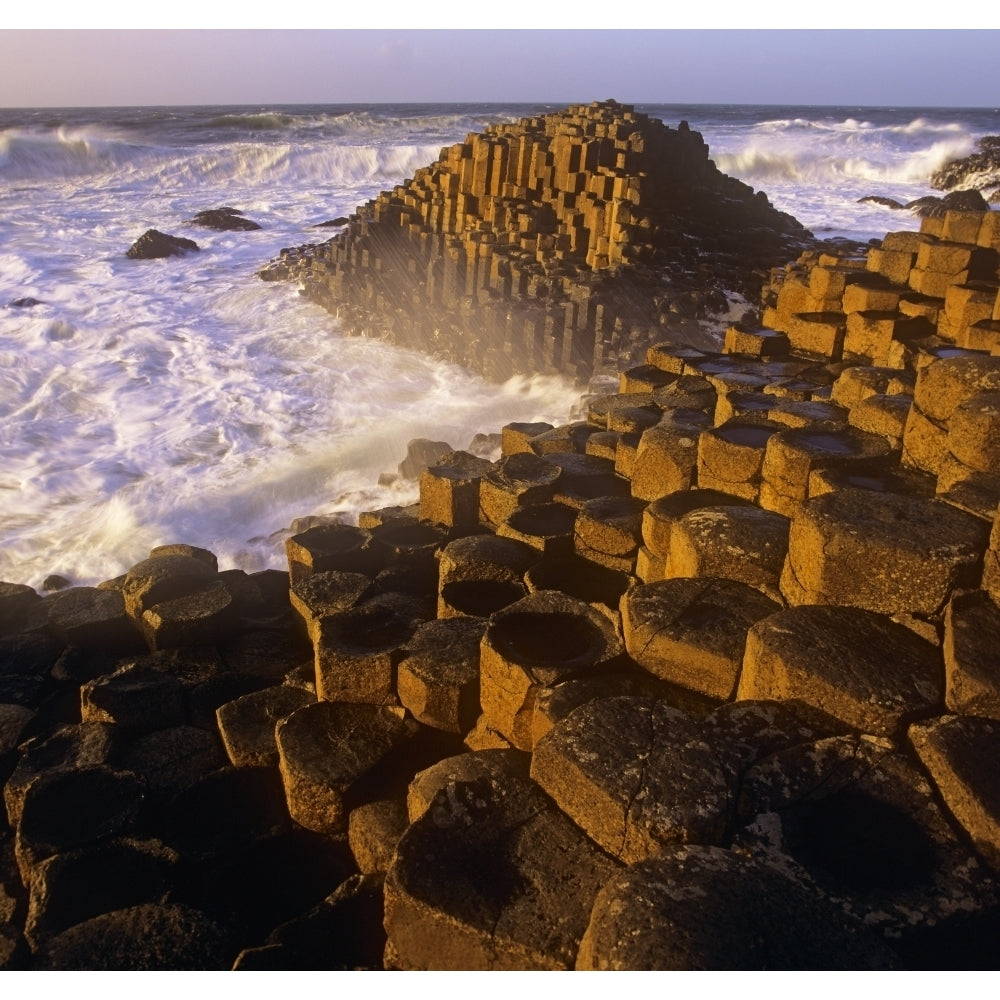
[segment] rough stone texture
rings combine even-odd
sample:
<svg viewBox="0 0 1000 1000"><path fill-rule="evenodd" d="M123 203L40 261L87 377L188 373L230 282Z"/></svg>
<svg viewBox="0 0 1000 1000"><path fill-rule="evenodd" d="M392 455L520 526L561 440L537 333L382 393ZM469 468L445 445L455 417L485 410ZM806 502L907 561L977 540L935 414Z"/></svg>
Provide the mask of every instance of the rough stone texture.
<svg viewBox="0 0 1000 1000"><path fill-rule="evenodd" d="M163 233L154 229L150 229L137 239L126 252L126 256L132 259L144 260L164 258L172 256L183 256L186 252L199 250L197 243L186 238Z"/></svg>
<svg viewBox="0 0 1000 1000"><path fill-rule="evenodd" d="M677 491L686 490L693 486L697 477L698 443L701 432L711 426L711 419L699 411L677 410L664 417L662 421L642 434L630 473L632 496L648 502Z"/></svg>
<svg viewBox="0 0 1000 1000"><path fill-rule="evenodd" d="M410 823L405 800L401 797L368 802L351 810L348 820L348 841L351 853L360 872L364 874L385 873L390 866L398 841Z"/></svg>
<svg viewBox="0 0 1000 1000"><path fill-rule="evenodd" d="M761 472L767 442L772 434L783 429L783 425L775 422L751 422L745 419L733 418L711 429L704 430L699 437L697 482L700 489L713 489L754 502L759 495Z"/></svg>
<svg viewBox="0 0 1000 1000"><path fill-rule="evenodd" d="M949 710L961 715L972 715L1000 719L1000 661L996 655L1000 645L1000 608L981 590L957 596L949 603L944 620L945 704Z"/></svg>
<svg viewBox="0 0 1000 1000"><path fill-rule="evenodd" d="M671 845L690 842L719 843L723 837L734 795L715 755L696 724L683 713L655 699L620 697L597 700L577 709L553 727L535 746L531 767L531 776L588 835L611 855L629 863L660 854Z"/></svg>
<svg viewBox="0 0 1000 1000"><path fill-rule="evenodd" d="M409 827L401 839L385 883L385 924L397 968L442 970L571 969L594 897L616 868L615 862L604 854L528 780L505 775L447 784L433 799L426 813Z"/></svg>
<svg viewBox="0 0 1000 1000"><path fill-rule="evenodd" d="M416 774L410 784L407 793L407 809L409 821L414 821L424 815L434 798L450 784L474 782L485 776L491 779L507 776L523 779L528 779L530 756L526 753L509 747L478 750L443 759Z"/></svg>
<svg viewBox="0 0 1000 1000"><path fill-rule="evenodd" d="M45 599L43 603L48 614L49 625L61 641L85 649L115 650L126 654L142 648L142 642L126 611L126 607L121 593L93 588L80 587L64 590Z"/></svg>
<svg viewBox="0 0 1000 1000"><path fill-rule="evenodd" d="M174 728L158 730L140 738L130 745L123 758L124 766L132 771L144 781L148 796L167 800L179 794L210 773L226 765L227 757L217 732L211 732L192 726L180 726Z"/></svg>
<svg viewBox="0 0 1000 1000"><path fill-rule="evenodd" d="M291 582L294 587L313 574L329 570L364 574L370 577L375 575L384 565L369 533L361 528L342 524L325 524L312 527L287 539L285 544Z"/></svg>
<svg viewBox="0 0 1000 1000"><path fill-rule="evenodd" d="M131 662L109 675L103 676L82 686L80 690L82 721L114 723L127 728L145 730L164 729L182 724L186 719L182 682L177 677Z"/></svg>
<svg viewBox="0 0 1000 1000"><path fill-rule="evenodd" d="M479 655L480 643L487 624L486 619L461 617L426 623L418 628L406 646L398 667L397 691L400 701L418 722L436 729L464 734L472 728L481 713L480 702Z"/></svg>
<svg viewBox="0 0 1000 1000"><path fill-rule="evenodd" d="M717 281L755 297L759 278L751 270L783 260L791 245L802 245L809 237L792 219L774 211L764 195L717 171L699 134L682 123L675 131L627 106L608 101L493 126L445 150L433 165L417 170L413 178L359 209L343 233L318 246L289 249L261 277L302 280L307 296L340 314L347 332L371 332L405 346L436 352L502 380L515 371L559 371L584 377L611 358L638 356L671 325L683 336L700 335L697 321L677 313L705 312L710 301L718 312L721 289L704 289L700 255L716 248ZM696 273L687 302L659 279L664 268L677 276Z"/></svg>
<svg viewBox="0 0 1000 1000"><path fill-rule="evenodd" d="M538 591L492 615L482 641L480 659L480 702L490 723L516 747L531 750L534 701L541 689L552 686L565 679L594 671L621 655L623 647L610 620L590 605L556 591Z"/></svg>
<svg viewBox="0 0 1000 1000"><path fill-rule="evenodd" d="M199 911L187 906L172 904L159 905L145 904L97 916L65 931L50 941L37 957L35 968L48 971L225 971L232 965L232 947L224 930Z"/></svg>
<svg viewBox="0 0 1000 1000"><path fill-rule="evenodd" d="M400 711L373 705L335 702L319 702L300 709L278 724L276 733L281 775L291 816L306 829L340 838L346 835L350 792L360 779L391 753L413 738L418 727Z"/></svg>
<svg viewBox="0 0 1000 1000"><path fill-rule="evenodd" d="M461 616L485 617L524 596L526 589L523 582L525 572L539 557L539 553L531 547L513 539L488 535L474 535L451 542L442 550L439 562L438 591L438 618Z"/></svg>
<svg viewBox="0 0 1000 1000"><path fill-rule="evenodd" d="M565 557L571 555L574 549L574 527L579 513L576 509L562 503L551 502L534 504L518 508L509 515L507 519L496 527L497 536L512 539L527 545L547 556Z"/></svg>
<svg viewBox="0 0 1000 1000"><path fill-rule="evenodd" d="M970 915L988 913L998 903L997 886L992 876L947 822L922 771L889 740L867 736L840 736L794 747L767 757L748 771L741 787L739 814L747 823L735 842L757 857L765 859L834 900L845 913L882 932L890 942L930 929L941 931L954 921L960 926Z"/></svg>
<svg viewBox="0 0 1000 1000"><path fill-rule="evenodd" d="M627 652L638 664L656 676L717 699L729 699L735 692L742 664L748 630L757 621L781 610L781 606L748 585L729 580L679 578L634 587L623 596L621 606L623 634Z"/></svg>
<svg viewBox="0 0 1000 1000"><path fill-rule="evenodd" d="M312 574L290 587L289 600L294 611L301 621L310 640L314 640L317 623L320 618L352 607L362 596L371 584L371 579L364 574L330 570Z"/></svg>
<svg viewBox="0 0 1000 1000"><path fill-rule="evenodd" d="M561 473L559 467L534 454L526 453L517 453L499 461L491 470L483 475L479 487L480 519L488 524L498 525L503 522L519 507L552 501L555 484Z"/></svg>
<svg viewBox="0 0 1000 1000"><path fill-rule="evenodd" d="M779 579L788 548L789 520L782 515L750 506L719 506L699 508L683 515L672 527L669 554L664 567L664 577L723 578L747 584L775 600L780 601Z"/></svg>
<svg viewBox="0 0 1000 1000"><path fill-rule="evenodd" d="M576 962L577 970L624 970L647 971L686 970L881 970L899 967L894 953L878 938L841 914L833 904L768 864L721 848L689 845L675 849L661 857L635 863L613 877L598 894Z"/></svg>
<svg viewBox="0 0 1000 1000"><path fill-rule="evenodd" d="M420 476L420 501L419 516L423 520L462 530L473 530L478 526L480 505L479 494L481 478L493 467L490 462L464 451L455 451L425 470Z"/></svg>
<svg viewBox="0 0 1000 1000"><path fill-rule="evenodd" d="M663 561L667 560L670 554L670 545L674 524L686 514L695 509L722 505L727 506L741 503L730 495L716 490L697 490L680 491L663 495L646 506L643 513L642 538L649 550Z"/></svg>
<svg viewBox="0 0 1000 1000"><path fill-rule="evenodd" d="M781 591L790 604L847 604L889 614L902 613L926 616L939 615L955 590L977 584L989 529L976 518L939 501L854 489L843 489L808 500L792 519L788 545L788 557L781 575Z"/></svg>
<svg viewBox="0 0 1000 1000"><path fill-rule="evenodd" d="M786 609L753 625L748 634L744 661L737 694L737 700L774 699L800 703L826 718L862 732L889 736L916 714L942 710L944 677L939 651L909 629L880 614L856 608L811 605Z"/></svg>
<svg viewBox="0 0 1000 1000"><path fill-rule="evenodd" d="M994 870L1000 871L1000 721L965 716L944 716L910 726L907 737L931 777L948 809L972 840L979 852Z"/></svg>
<svg viewBox="0 0 1000 1000"><path fill-rule="evenodd" d="M275 740L275 726L299 709L315 702L315 697L301 688L279 685L245 695L221 706L216 713L220 735L230 762L235 766L277 766L278 752Z"/></svg>

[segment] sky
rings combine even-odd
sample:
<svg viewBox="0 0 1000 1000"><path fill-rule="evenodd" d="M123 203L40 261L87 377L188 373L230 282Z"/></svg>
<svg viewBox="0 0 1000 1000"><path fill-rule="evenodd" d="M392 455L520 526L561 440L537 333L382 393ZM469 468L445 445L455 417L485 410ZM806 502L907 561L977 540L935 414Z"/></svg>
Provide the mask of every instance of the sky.
<svg viewBox="0 0 1000 1000"><path fill-rule="evenodd" d="M231 13L204 13L193 0L176 0L164 22L137 17L133 4L68 4L44 5L45 22L24 7L5 14L0 32L0 107L136 105L427 102L587 102L611 97L626 103L742 103L1000 107L1000 4L963 0L963 23L980 23L977 29L946 30L913 21L913 10L901 0L884 0L865 12L865 23L881 30L844 30L802 22L803 3L771 0L766 6L709 2L696 12L651 14L634 27L608 29L619 9L626 24L634 25L638 6L563 0L513 7L516 27L496 27L484 13L468 14L471 3L380 0L370 8L387 27L372 28L373 14L336 12L336 21L297 7L289 28L279 25L274 5L240 4L240 25L227 26ZM426 8L434 8L429 21L413 19ZM556 27L567 22L583 26L583 31Z"/></svg>

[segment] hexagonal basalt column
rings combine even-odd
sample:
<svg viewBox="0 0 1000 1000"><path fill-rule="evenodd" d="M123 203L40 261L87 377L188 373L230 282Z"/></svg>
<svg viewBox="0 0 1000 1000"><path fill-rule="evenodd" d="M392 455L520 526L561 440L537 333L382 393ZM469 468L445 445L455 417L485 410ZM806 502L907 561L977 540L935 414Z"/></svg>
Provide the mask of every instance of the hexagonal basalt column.
<svg viewBox="0 0 1000 1000"><path fill-rule="evenodd" d="M519 507L534 503L549 502L553 497L554 486L561 473L559 467L534 454L518 453L502 460L489 472L482 477L479 489L480 515L485 522L496 525L500 524Z"/></svg>
<svg viewBox="0 0 1000 1000"><path fill-rule="evenodd" d="M293 585L313 574L327 570L335 570L362 573L371 577L385 566L385 557L375 549L371 534L358 527L338 523L315 526L286 540L286 548L290 577Z"/></svg>
<svg viewBox="0 0 1000 1000"><path fill-rule="evenodd" d="M528 568L541 557L537 551L514 539L485 535L474 535L451 542L442 550L439 563L438 618L466 616L484 617L523 597L527 591L523 579Z"/></svg>
<svg viewBox="0 0 1000 1000"><path fill-rule="evenodd" d="M840 489L805 502L792 520L788 545L788 556L781 577L782 592L790 604L827 604L850 605L889 614L905 613L921 616L940 615L955 589L975 586L987 545L988 526L978 519L940 501L857 489Z"/></svg>
<svg viewBox="0 0 1000 1000"><path fill-rule="evenodd" d="M513 539L529 546L548 556L569 556L573 551L573 532L578 513L576 509L565 504L553 502L521 507L511 513L507 519L497 527L497 536Z"/></svg>
<svg viewBox="0 0 1000 1000"><path fill-rule="evenodd" d="M557 684L560 680L593 671L622 654L622 645L610 620L588 604L556 591L538 591L494 614L482 641L480 660L480 700L488 722L517 748L528 750L532 748L532 717L535 698L541 689Z"/></svg>

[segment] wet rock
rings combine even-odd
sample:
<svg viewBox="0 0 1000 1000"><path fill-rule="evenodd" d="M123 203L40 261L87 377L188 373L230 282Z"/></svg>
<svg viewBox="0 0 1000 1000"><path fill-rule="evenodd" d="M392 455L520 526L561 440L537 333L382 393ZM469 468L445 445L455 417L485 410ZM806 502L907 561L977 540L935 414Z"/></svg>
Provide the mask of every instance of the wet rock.
<svg viewBox="0 0 1000 1000"><path fill-rule="evenodd" d="M455 450L446 442L418 438L409 440L407 447L407 454L398 467L398 473L401 478L413 481L419 480L423 472L429 467L439 464L440 460Z"/></svg>
<svg viewBox="0 0 1000 1000"><path fill-rule="evenodd" d="M132 259L145 260L163 258L174 256L182 256L190 251L196 251L200 249L195 241L163 233L154 229L149 229L126 251L126 256Z"/></svg>
<svg viewBox="0 0 1000 1000"><path fill-rule="evenodd" d="M243 212L229 207L206 210L197 213L188 223L220 231L249 231L258 230L262 228L259 224L245 217Z"/></svg>
<svg viewBox="0 0 1000 1000"><path fill-rule="evenodd" d="M297 710L315 702L315 696L300 688L278 685L245 695L220 707L216 714L224 747L231 763L236 767L278 766L278 753L275 737L275 728Z"/></svg>

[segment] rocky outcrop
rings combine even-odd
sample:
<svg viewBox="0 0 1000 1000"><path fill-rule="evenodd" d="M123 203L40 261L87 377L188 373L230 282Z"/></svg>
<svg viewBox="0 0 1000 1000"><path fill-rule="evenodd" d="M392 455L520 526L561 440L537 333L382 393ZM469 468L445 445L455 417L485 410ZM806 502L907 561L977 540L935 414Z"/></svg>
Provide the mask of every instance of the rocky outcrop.
<svg viewBox="0 0 1000 1000"><path fill-rule="evenodd" d="M442 151L439 160L359 209L343 232L326 243L288 250L260 273L263 278L299 280L306 295L340 316L345 332L381 336L398 344L434 353L501 379L513 372L556 371L584 377L601 367L638 354L668 331L682 331L688 341L700 337L697 318L725 310L727 290L756 301L763 269L786 258L791 247L809 243L809 235L793 218L773 210L765 195L717 170L700 135L683 122L675 129L611 100L490 128Z"/></svg>
<svg viewBox="0 0 1000 1000"><path fill-rule="evenodd" d="M1000 915L1000 678L996 669L1000 593L1000 353L962 344L981 309L996 310L997 213L956 213L886 238L864 258L811 255L776 273L763 303L775 327L730 327L722 353L659 342L620 376L619 392L587 397L566 426L517 423L501 430L492 460L432 443L414 469L422 496L411 507L365 512L357 525L312 523L286 540L288 574L220 571L212 553L186 544L158 547L119 580L40 596L28 587L0 583L0 767L8 822L0 830L0 966L11 968L385 968L389 969L980 968L995 964Z"/></svg>
<svg viewBox="0 0 1000 1000"><path fill-rule="evenodd" d="M1000 196L1000 136L984 136L976 142L976 150L969 156L950 161L933 173L931 179L931 184L934 188L947 191L963 189L983 192L989 200L996 201Z"/></svg>
<svg viewBox="0 0 1000 1000"><path fill-rule="evenodd" d="M262 228L258 223L246 218L242 211L229 207L199 211L188 223L220 231L254 231Z"/></svg>
<svg viewBox="0 0 1000 1000"><path fill-rule="evenodd" d="M142 260L156 259L174 256L182 256L190 251L196 251L200 249L195 241L185 238L163 233L151 228L135 241L126 253L127 258Z"/></svg>

